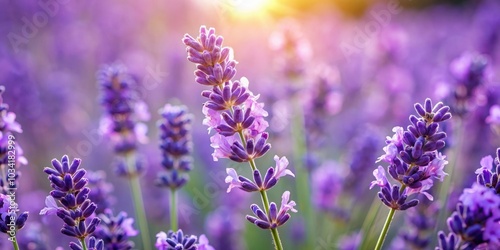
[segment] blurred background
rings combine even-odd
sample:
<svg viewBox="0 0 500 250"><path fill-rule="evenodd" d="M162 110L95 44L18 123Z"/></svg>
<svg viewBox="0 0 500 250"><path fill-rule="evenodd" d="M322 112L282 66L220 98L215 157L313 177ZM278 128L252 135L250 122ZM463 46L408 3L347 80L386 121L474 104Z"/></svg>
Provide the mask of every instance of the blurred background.
<svg viewBox="0 0 500 250"><path fill-rule="evenodd" d="M448 184L452 187L448 196L435 195L439 209L444 215L428 233L431 242L422 249L435 249L435 232L446 228L445 221L463 188L472 185L481 157L494 154L500 143L498 136L498 117L490 116L490 109L499 103L500 2L492 0L461 1L275 0L96 1L52 0L0 0L0 84L7 88L3 97L23 128L23 133L15 136L30 164L21 168L22 175L17 196L21 209L31 211L26 228L19 232L19 241L34 242L32 234L40 236L30 249L55 249L58 245L66 248L70 239L58 232L63 223L57 218L41 218L38 214L50 189L43 168L49 166L51 159L67 155L82 158L85 169L105 171L115 213L122 210L134 215L127 180L117 177L114 171L112 146L97 132L103 111L100 105L96 73L104 64L119 63L125 65L136 80L140 96L147 104L152 116L148 126L149 143L140 146L139 151L144 157L147 170L142 180L149 225L153 234L168 230L168 192L151 184L161 167L157 122L160 117L157 111L167 103L187 105L193 114L194 168L189 182L180 195L180 224L184 232L197 235L205 233L215 249L272 249L270 234L246 222L244 215L250 213L249 205L260 200L238 190L226 194L225 167L235 167L248 175L249 169L226 160L214 161L201 109L204 99L199 93L207 88L194 82L194 65L187 61L185 47L181 41L185 33L197 37L200 24L215 28L217 34L224 37L224 45L232 47L237 61L237 78L247 77L253 92L259 95L269 113L271 152L257 162L261 169L274 166L273 155L287 156L295 173L303 173L301 180L285 178L270 193L271 200L279 204L282 191L290 189L300 211L280 230L285 249L368 249L377 238L388 210L376 198L377 190L368 190L377 157L383 154L385 136L391 136L394 125L406 127L415 102L422 102L428 97L452 106L453 119L442 128L450 135L445 153L450 163L445 170L456 169ZM398 213L386 242L386 249L399 249L403 241L405 213ZM372 228L367 221L371 214L374 219ZM1 235L0 241L6 242L6 235ZM363 227L368 234L358 234Z"/></svg>

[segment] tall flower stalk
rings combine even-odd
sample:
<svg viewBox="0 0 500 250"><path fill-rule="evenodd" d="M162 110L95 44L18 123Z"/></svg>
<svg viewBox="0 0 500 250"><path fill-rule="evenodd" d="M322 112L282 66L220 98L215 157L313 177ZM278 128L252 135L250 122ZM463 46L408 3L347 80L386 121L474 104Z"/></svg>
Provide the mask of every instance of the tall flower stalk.
<svg viewBox="0 0 500 250"><path fill-rule="evenodd" d="M397 210L405 210L418 205L419 201L415 199L407 201L408 196L412 194L420 193L426 196L430 201L434 198L425 190L429 190L433 185L434 179L443 180L446 174L443 170L444 166L448 163L443 155L438 150L443 148L445 144L446 133L439 131L439 123L447 120L451 118L448 106L444 106L441 102L433 106L430 99L426 99L424 105L416 103L414 107L419 117L411 115L409 119L412 124L408 126L406 131L401 127L396 127L392 130L396 134L392 137L387 137L387 146L384 148L385 154L380 157L377 162L382 160L390 164L387 169L390 176L399 184L391 186L387 178L384 168L380 165L373 173L376 179L372 182L370 187L379 186L380 190L377 195L381 200L390 210L379 237L375 249L377 250L381 249L396 211Z"/></svg>
<svg viewBox="0 0 500 250"><path fill-rule="evenodd" d="M171 228L174 232L178 230L177 201L177 195L176 191L182 187L187 183L188 179L187 173L192 169L192 159L190 155L192 149L191 128L192 115L187 112L187 107L183 106L174 106L167 103L160 112L163 118L157 123L160 130L160 146L163 157L162 166L166 169L158 175L157 185L161 187L165 187L170 189L170 218Z"/></svg>
<svg viewBox="0 0 500 250"><path fill-rule="evenodd" d="M145 134L147 130L147 126L139 121L148 121L150 117L145 104L140 99L136 90L136 83L123 65L106 65L98 72L98 82L102 92L101 103L105 110L105 114L101 120L100 131L112 141L118 160L118 174L125 177L129 180L136 216L139 226L142 242L143 249L152 249L147 219L145 211L140 182L140 176L144 169L137 157L137 144L147 142L147 138Z"/></svg>
<svg viewBox="0 0 500 250"><path fill-rule="evenodd" d="M43 170L46 173L53 189L46 198L46 205L48 206L41 210L40 215L51 215L55 214L65 222L60 233L78 239L79 243L71 242L69 247L73 250L88 250L86 239L89 238L89 245L96 245L90 249L104 250L104 245L101 240L97 241L91 236L101 221L94 213L97 207L88 197L90 190L87 186L88 181L85 177L86 173L86 169L80 168L81 160L77 158L70 163L68 156L64 155L60 162L56 159L52 159L52 168L47 167Z"/></svg>
<svg viewBox="0 0 500 250"><path fill-rule="evenodd" d="M277 228L285 223L290 217L287 211L297 212L294 208L295 202L290 200L290 192L286 190L282 196L282 202L279 211L276 203L269 201L267 190L275 186L280 177L294 174L287 169L288 161L285 157L280 158L275 155L276 167L269 167L263 179L255 160L266 154L272 146L267 142L269 135L265 131L269 125L265 120L267 113L263 108L264 104L257 101L259 96L252 93L248 88L248 81L245 77L240 80L232 80L236 73L236 62L233 57L231 48L222 46L223 37L215 35L215 29L201 26L199 35L196 39L186 33L182 41L187 46L188 60L196 64L197 68L195 74L197 83L211 87L211 90L203 91L201 95L209 100L203 105L203 112L206 117L203 122L208 128L209 132L215 129L216 133L210 139L211 145L214 149L213 158L215 162L220 158L228 158L236 162L246 162L250 165L253 175L253 180L237 174L236 169L226 168L228 175L225 182L229 184L228 192L233 188L238 188L247 192L259 192L264 210L255 204L250 205L255 216L246 215L247 220L261 228L270 230L276 249L281 250L283 248Z"/></svg>

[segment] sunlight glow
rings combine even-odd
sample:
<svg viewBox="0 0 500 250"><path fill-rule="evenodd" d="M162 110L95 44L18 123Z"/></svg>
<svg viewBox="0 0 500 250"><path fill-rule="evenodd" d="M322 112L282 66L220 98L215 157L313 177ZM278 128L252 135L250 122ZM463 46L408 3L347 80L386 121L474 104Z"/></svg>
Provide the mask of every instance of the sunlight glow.
<svg viewBox="0 0 500 250"><path fill-rule="evenodd" d="M247 14L255 13L260 11L264 11L268 5L271 0L233 0L231 1L230 1L232 6L234 7L234 11Z"/></svg>

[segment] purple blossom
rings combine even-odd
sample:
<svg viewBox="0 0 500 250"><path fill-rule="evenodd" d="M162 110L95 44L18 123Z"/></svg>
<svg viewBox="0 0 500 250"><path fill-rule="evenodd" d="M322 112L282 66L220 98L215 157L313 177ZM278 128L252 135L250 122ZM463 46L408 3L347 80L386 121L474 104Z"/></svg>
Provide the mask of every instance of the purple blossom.
<svg viewBox="0 0 500 250"><path fill-rule="evenodd" d="M228 192L233 188L237 187L248 192L260 191L263 201L266 195L265 190L272 188L282 176L289 175L295 176L287 169L288 163L287 159L275 157L276 163L275 168L270 167L262 180L261 172L257 168L254 160L263 156L270 150L271 146L268 142L269 134L265 131L270 124L264 118L268 116L263 103L258 102L259 96L252 93L249 89L249 80L243 77L239 80L232 80L236 73L236 65L231 48L222 46L223 37L215 35L215 29L201 26L199 36L195 38L186 34L182 40L187 47L188 60L196 64L195 81L203 85L211 87L211 89L201 93L207 99L202 110L206 117L203 122L208 128L209 134L213 129L217 133L210 138L211 146L214 150L213 156L214 162L221 158L227 158L236 162L248 162L252 169L253 181L243 176L238 175L234 169L227 169L228 175L224 182L229 183ZM270 212L267 215L255 204L250 207L259 218L247 216L248 220L263 229L273 229L285 223L290 217L288 210L296 212L293 208L295 202L288 202L290 192L286 191L283 197L282 206L278 214L275 202L264 202L265 210ZM281 243L275 239L275 244Z"/></svg>
<svg viewBox="0 0 500 250"><path fill-rule="evenodd" d="M284 176L289 175L293 177L295 177L291 170L287 169L289 162L287 158L285 157L283 157L279 158L276 154L274 157L276 164L273 177L277 179L278 179Z"/></svg>
<svg viewBox="0 0 500 250"><path fill-rule="evenodd" d="M209 244L207 238L203 235L200 236L199 241L197 236L184 234L182 230L178 230L176 233L170 230L168 233L160 232L156 235L157 239L155 246L156 246L157 250L214 250Z"/></svg>
<svg viewBox="0 0 500 250"><path fill-rule="evenodd" d="M225 180L225 182L230 184L227 190L228 194L232 189L233 188L241 188L243 183L239 179L239 177L236 171L232 168L227 168L226 171L228 175Z"/></svg>
<svg viewBox="0 0 500 250"><path fill-rule="evenodd" d="M192 159L190 155L192 148L191 127L192 115L188 111L186 106L177 106L166 104L160 112L163 118L162 120L158 121L158 126L160 130L160 147L163 157L162 164L164 168L164 171L158 174L156 184L161 187L168 187L172 189L176 189L180 188L186 184L189 178L187 174L192 168Z"/></svg>
<svg viewBox="0 0 500 250"><path fill-rule="evenodd" d="M215 250L210 244L209 246L209 242L206 236L202 234L203 235L200 235L198 243L198 250Z"/></svg>
<svg viewBox="0 0 500 250"><path fill-rule="evenodd" d="M88 185L91 190L89 194L89 199L93 201L97 206L95 213L98 214L104 213L105 210L109 208L113 205L116 199L110 194L113 190L113 185L106 181L106 173L101 170L97 171L88 171L86 175L88 181Z"/></svg>
<svg viewBox="0 0 500 250"><path fill-rule="evenodd" d="M383 149L386 154L379 157L376 162L384 161L389 163L393 163L393 160L396 158L401 147L402 146L404 129L401 127L397 126L392 129L392 130L395 134L391 137L387 136L387 140L386 141L387 145Z"/></svg>
<svg viewBox="0 0 500 250"><path fill-rule="evenodd" d="M450 71L456 82L452 88L454 92L450 94L450 98L453 102L451 106L453 113L461 117L475 109L481 102L481 87L491 81L491 68L489 64L488 56L480 54L476 52L465 52L458 58L452 61L450 65Z"/></svg>
<svg viewBox="0 0 500 250"><path fill-rule="evenodd" d="M45 198L45 207L40 211L40 215L52 215L56 214L58 210L58 206L56 200L50 195Z"/></svg>
<svg viewBox="0 0 500 250"><path fill-rule="evenodd" d="M469 211L474 212L479 212L480 209L487 214L491 213L500 215L498 208L500 208L500 198L493 190L486 187L475 182L472 187L464 189L463 193L459 199L465 207L467 207Z"/></svg>
<svg viewBox="0 0 500 250"><path fill-rule="evenodd" d="M320 209L326 210L330 210L334 208L337 197L339 196L342 188L342 177L336 169L340 167L336 163L332 162L326 162L313 171L311 179L312 183L312 195L311 199L316 206Z"/></svg>
<svg viewBox="0 0 500 250"><path fill-rule="evenodd" d="M476 171L478 175L478 182L473 184L471 188L466 188L460 196L456 211L449 217L447 221L450 232L447 238L442 230L438 233L439 245L438 249L454 249L454 246L460 245L467 249L474 249L482 247L489 249L497 249L500 245L500 234L498 233L500 224L500 196L494 189L487 186L485 182L481 183L479 180L485 180L479 177L485 174L491 169L492 161L492 157L484 157L481 161L481 168Z"/></svg>
<svg viewBox="0 0 500 250"><path fill-rule="evenodd" d="M239 219L240 214L236 211L234 206L223 206L216 208L216 210L207 215L205 226L207 232L211 239L214 249L225 249L232 250L245 249L240 245L242 245L241 234L244 228L244 224ZM200 237L200 243L202 242L201 235ZM245 194L244 191L240 193Z"/></svg>
<svg viewBox="0 0 500 250"><path fill-rule="evenodd" d="M385 170L382 166L378 166L378 168L373 171L373 174L376 179L377 180L372 181L370 187L371 190L374 186L384 187L388 186L388 181L386 175Z"/></svg>
<svg viewBox="0 0 500 250"><path fill-rule="evenodd" d="M497 155L494 162L492 156L487 156L483 158L480 162L481 167L474 172L477 174L477 183L493 189L498 194L500 194L500 159L499 161L500 153L500 149L497 149ZM495 165L493 164L495 161Z"/></svg>
<svg viewBox="0 0 500 250"><path fill-rule="evenodd" d="M262 191L267 190L275 186L281 177L289 174L294 176L289 169L287 174L286 166L288 165L288 162L284 156L281 160L276 156L275 160L277 160L277 167L275 168L270 167L263 178L258 168L253 171L253 181L243 176L237 174L236 170L232 168L227 168L226 171L228 175L225 180L225 182L230 184L227 190L228 193L234 188L238 188L244 191L249 192ZM280 175L275 173L280 170Z"/></svg>
<svg viewBox="0 0 500 250"><path fill-rule="evenodd" d="M211 144L210 144L214 149L214 151L212 155L214 161L218 161L219 158L229 158L232 154L232 150L231 148L233 144L237 141L238 141L238 137L237 135L227 136L223 136L219 134L215 134L210 138Z"/></svg>
<svg viewBox="0 0 500 250"><path fill-rule="evenodd" d="M134 221L134 218L129 218L125 212L121 212L115 216L109 208L103 213L98 216L101 220L101 224L98 226L93 234L97 239L102 239L104 244L104 248L109 250L116 249L128 250L133 248L134 244L129 238L137 235L138 231L134 229L132 225Z"/></svg>
<svg viewBox="0 0 500 250"><path fill-rule="evenodd" d="M288 221L290 217L289 211L294 212L298 211L293 207L297 205L294 201L290 201L290 191L285 191L282 196L282 200L279 212L276 205L274 202L271 202L269 212L267 215L257 204L250 205L253 212L257 217L247 215L246 217L248 221L263 229L271 229L276 228L282 225Z"/></svg>
<svg viewBox="0 0 500 250"><path fill-rule="evenodd" d="M418 116L410 115L410 124L405 132L402 127L397 127L393 128L394 136L388 137L386 141L387 145L384 149L386 153L378 158L377 162L383 160L390 164L387 169L391 177L401 185L400 189L397 185L391 186L386 177L384 169L380 166L374 171L375 181L372 181L370 189L377 185L382 189L378 195L385 204L390 207L396 209L406 208L418 205L418 200L413 200L405 204L407 196L420 193L424 195L430 200L434 198L427 192L434 184L433 178L442 181L446 174L443 169L448 162L444 160L446 158L438 150L444 148L445 144L446 133L439 131L439 123L451 119L450 108L440 102L433 106L430 99L426 99L423 106L417 102L414 106Z"/></svg>
<svg viewBox="0 0 500 250"><path fill-rule="evenodd" d="M147 139L146 135L147 129L146 125L140 122L149 120L150 116L147 107L139 97L137 91L137 85L133 77L127 71L124 65L117 64L112 65L106 65L102 67L98 73L98 83L101 89L101 104L105 110L105 114L101 120L100 129L101 133L111 140L117 153L125 153L135 149L138 143L146 143Z"/></svg>
<svg viewBox="0 0 500 250"><path fill-rule="evenodd" d="M85 177L86 173L85 169L80 168L81 160L77 158L70 163L68 156L64 155L60 162L56 159L52 159L52 168L45 168L44 171L47 175L53 189L50 194L54 199L58 201L59 205L55 214L64 221L64 225L60 232L66 235L81 240L86 238L92 234L101 221L100 219L93 216L96 209L96 205L88 197L90 190L87 186L88 181ZM54 214L54 201L48 197L46 200L47 207L40 212L41 215L47 215ZM78 249L74 243L69 246L73 249Z"/></svg>
<svg viewBox="0 0 500 250"><path fill-rule="evenodd" d="M500 105L494 105L492 107L491 105L489 112L489 116L485 119L486 123L493 125L500 125Z"/></svg>

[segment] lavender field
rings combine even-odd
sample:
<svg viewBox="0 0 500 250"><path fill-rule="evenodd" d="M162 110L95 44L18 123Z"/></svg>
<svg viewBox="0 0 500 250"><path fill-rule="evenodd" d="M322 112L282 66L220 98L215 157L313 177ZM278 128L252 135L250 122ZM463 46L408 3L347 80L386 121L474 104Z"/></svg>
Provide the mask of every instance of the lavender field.
<svg viewBox="0 0 500 250"><path fill-rule="evenodd" d="M225 0L147 1L0 0L0 249L11 250L121 250L130 249L153 250L275 250L440 249L500 249L500 0L459 1L365 0Z"/></svg>

